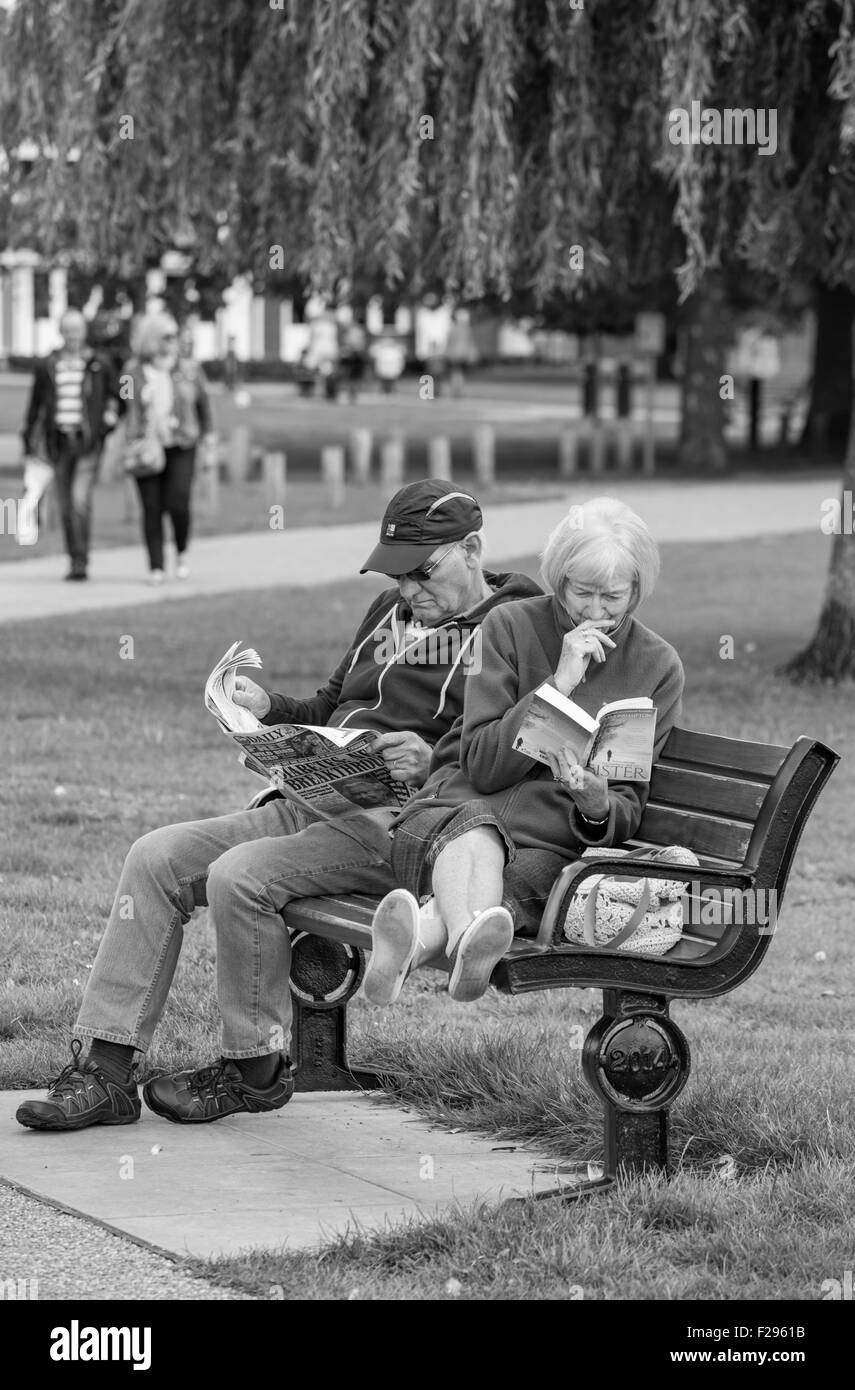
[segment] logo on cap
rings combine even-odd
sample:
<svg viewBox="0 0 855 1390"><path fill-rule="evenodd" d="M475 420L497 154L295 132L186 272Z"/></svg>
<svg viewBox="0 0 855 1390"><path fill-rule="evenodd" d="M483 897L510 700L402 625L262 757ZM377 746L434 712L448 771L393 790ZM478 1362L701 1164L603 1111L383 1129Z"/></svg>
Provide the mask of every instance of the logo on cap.
<svg viewBox="0 0 855 1390"><path fill-rule="evenodd" d="M387 524L385 533L387 537L394 536L396 529L396 523L392 522Z"/></svg>

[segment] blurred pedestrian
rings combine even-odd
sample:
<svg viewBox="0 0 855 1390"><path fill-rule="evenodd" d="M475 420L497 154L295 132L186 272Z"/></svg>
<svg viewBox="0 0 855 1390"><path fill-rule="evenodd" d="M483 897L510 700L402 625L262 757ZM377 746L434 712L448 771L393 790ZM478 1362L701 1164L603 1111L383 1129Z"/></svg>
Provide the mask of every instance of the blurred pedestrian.
<svg viewBox="0 0 855 1390"><path fill-rule="evenodd" d="M216 449L217 436L214 430L205 374L194 354L193 331L186 323L179 331L177 342L177 359L174 371L174 403L176 422L171 446L167 447L165 476L166 510L170 511L178 554L176 573L178 579L189 578L186 553L190 535L191 519L190 507L197 452L199 444L210 454Z"/></svg>
<svg viewBox="0 0 855 1390"><path fill-rule="evenodd" d="M393 391L404 370L406 355L403 345L397 338L385 336L376 340L371 349L375 373L383 392L388 394Z"/></svg>
<svg viewBox="0 0 855 1390"><path fill-rule="evenodd" d="M25 456L44 457L53 467L61 522L70 565L66 580L81 581L87 580L93 497L105 437L118 421L117 385L106 363L86 344L87 324L80 310L70 308L62 316L59 327L63 345L36 366L22 437Z"/></svg>
<svg viewBox="0 0 855 1390"><path fill-rule="evenodd" d="M449 371L449 385L452 396L458 397L462 395L465 382L465 370L475 361L475 348L468 309L460 308L455 311L445 347L445 354Z"/></svg>
<svg viewBox="0 0 855 1390"><path fill-rule="evenodd" d="M238 361L235 348L235 337L229 334L224 361L224 382L228 391L234 392L239 382L239 374Z"/></svg>
<svg viewBox="0 0 855 1390"><path fill-rule="evenodd" d="M131 341L135 352L124 371L133 381L128 439L144 430L163 446L163 467L136 478L143 510L143 531L150 567L150 583L160 586L165 580L163 515L170 515L177 555L176 577L186 579L189 575L186 552L190 531L190 500L197 442L201 434L210 435L210 414L202 371L192 357L192 340L179 361L179 332L175 320L164 312L146 315L138 322Z"/></svg>
<svg viewBox="0 0 855 1390"><path fill-rule="evenodd" d="M342 372L351 403L356 404L358 392L366 372L367 344L365 329L357 321L353 320L342 326L341 337L341 353L340 357Z"/></svg>

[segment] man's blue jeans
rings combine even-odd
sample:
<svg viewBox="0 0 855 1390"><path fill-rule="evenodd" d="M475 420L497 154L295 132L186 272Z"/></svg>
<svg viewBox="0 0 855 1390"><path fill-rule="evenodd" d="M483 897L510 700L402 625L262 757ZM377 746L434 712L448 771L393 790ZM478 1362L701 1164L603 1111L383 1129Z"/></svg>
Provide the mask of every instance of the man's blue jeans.
<svg viewBox="0 0 855 1390"><path fill-rule="evenodd" d="M108 924L89 979L75 1031L83 1037L95 1036L146 1051L165 1005L183 942L184 928L195 908L207 904L216 935L218 1000L222 1021L222 1055L245 1059L287 1049L291 1029L290 972L290 935L278 913L292 899L350 891L383 895L396 885L389 864L391 811L368 812L346 817L367 845L363 847L328 823L312 821L300 810L279 799L240 813L155 829L135 842L126 858Z"/></svg>

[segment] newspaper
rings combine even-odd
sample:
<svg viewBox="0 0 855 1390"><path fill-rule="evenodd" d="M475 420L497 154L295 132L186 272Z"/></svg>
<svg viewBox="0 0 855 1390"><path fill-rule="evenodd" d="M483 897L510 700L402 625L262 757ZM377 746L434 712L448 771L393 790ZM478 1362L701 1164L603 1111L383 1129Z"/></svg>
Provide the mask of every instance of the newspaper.
<svg viewBox="0 0 855 1390"><path fill-rule="evenodd" d="M393 780L380 754L372 751L375 735L371 730L289 724L265 726L248 710L234 702L235 675L240 666L262 667L258 653L235 642L212 670L205 687L205 706L240 749L240 760L245 767L286 792L290 789L314 808L331 816L360 809L403 806L416 788Z"/></svg>

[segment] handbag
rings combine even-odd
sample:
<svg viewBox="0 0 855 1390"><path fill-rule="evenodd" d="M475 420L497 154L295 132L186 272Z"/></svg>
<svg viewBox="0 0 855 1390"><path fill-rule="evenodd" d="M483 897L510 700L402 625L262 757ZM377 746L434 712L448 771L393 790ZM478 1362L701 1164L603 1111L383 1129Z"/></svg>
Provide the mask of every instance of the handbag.
<svg viewBox="0 0 855 1390"><path fill-rule="evenodd" d="M139 387L138 393L131 396L131 403L126 423L126 436L121 458L122 467L125 474L140 479L156 475L164 471L166 464L165 444L157 425L157 418L153 409L155 389L146 373L147 369L136 364L128 364L131 376L138 381Z"/></svg>
<svg viewBox="0 0 855 1390"><path fill-rule="evenodd" d="M685 892L684 880L633 879L600 874L584 879L575 890L564 923L564 937L572 943L598 949L618 950L649 955L662 955L674 947L682 936L683 920L682 898ZM658 850L603 850L592 848L583 853L582 858L644 858L699 869L699 861L692 851L680 846L669 846Z"/></svg>
<svg viewBox="0 0 855 1390"><path fill-rule="evenodd" d="M121 463L126 475L138 478L153 476L164 471L166 464L166 455L164 446L156 436L146 434L125 443Z"/></svg>

